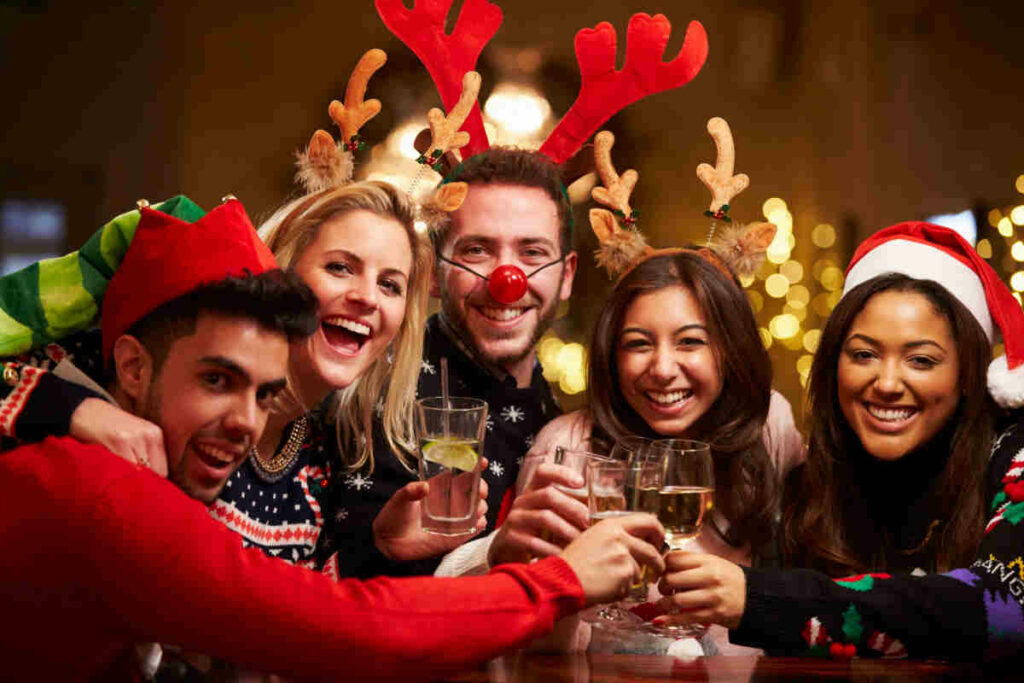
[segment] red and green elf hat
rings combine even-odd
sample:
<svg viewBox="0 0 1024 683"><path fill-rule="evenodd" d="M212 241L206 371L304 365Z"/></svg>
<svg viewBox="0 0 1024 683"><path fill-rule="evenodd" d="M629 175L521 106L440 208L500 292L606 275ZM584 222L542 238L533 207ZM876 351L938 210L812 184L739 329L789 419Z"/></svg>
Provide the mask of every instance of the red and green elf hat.
<svg viewBox="0 0 1024 683"><path fill-rule="evenodd" d="M257 234L241 203L237 199L231 198L192 224L157 210L144 207L130 247L106 290L101 322L103 358L110 359L114 341L136 322L163 304L206 284L211 284L230 276L257 275L278 268L275 258Z"/></svg>
<svg viewBox="0 0 1024 683"><path fill-rule="evenodd" d="M99 307L109 282L129 247L141 217L141 211L136 209L117 216L104 225L85 242L81 249L63 256L44 260L0 278L0 356L13 356L61 339L73 333L94 327L98 323ZM187 197L178 195L153 207L184 222L195 222L206 213Z"/></svg>

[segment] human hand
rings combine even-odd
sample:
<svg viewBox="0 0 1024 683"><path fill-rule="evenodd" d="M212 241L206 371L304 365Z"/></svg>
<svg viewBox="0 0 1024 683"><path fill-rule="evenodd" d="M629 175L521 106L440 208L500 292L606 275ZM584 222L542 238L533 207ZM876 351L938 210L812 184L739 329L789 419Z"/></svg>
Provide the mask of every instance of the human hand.
<svg viewBox="0 0 1024 683"><path fill-rule="evenodd" d="M659 606L670 613L655 619L655 625L681 625L697 623L717 623L729 628L738 628L745 609L746 587L745 574L739 566L723 558L710 554L676 551L668 554L665 559L666 572L658 586L660 592L666 596L659 601Z"/></svg>
<svg viewBox="0 0 1024 683"><path fill-rule="evenodd" d="M566 547L561 556L574 570L583 588L587 604L605 603L625 597L634 583L639 583L644 564L652 570L652 576L659 576L666 566L659 550L664 539L664 529L653 515L641 513L605 519L594 525Z"/></svg>
<svg viewBox="0 0 1024 683"><path fill-rule="evenodd" d="M149 468L162 477L167 477L168 466L162 431L158 426L142 418L138 417L103 399L97 398L88 398L81 402L72 414L69 435L85 443L102 445L117 455L129 461Z"/></svg>
<svg viewBox="0 0 1024 683"><path fill-rule="evenodd" d="M429 482L418 481L410 483L397 491L388 501L373 521L374 545L389 559L404 561L423 559L446 553L466 542L485 528L486 521L488 486L486 481L480 478L479 489L480 499L473 531L467 534L456 536L447 536L425 532L422 527L422 502L429 492ZM481 458L480 469L487 468L487 458Z"/></svg>
<svg viewBox="0 0 1024 683"><path fill-rule="evenodd" d="M572 489L581 489L585 483L583 477L569 468L543 461L537 465L525 490L517 496L507 517L495 535L488 552L489 566L510 562L526 562L533 558L558 554L568 544L579 536L589 525L589 510L587 504L556 488L556 484Z"/></svg>

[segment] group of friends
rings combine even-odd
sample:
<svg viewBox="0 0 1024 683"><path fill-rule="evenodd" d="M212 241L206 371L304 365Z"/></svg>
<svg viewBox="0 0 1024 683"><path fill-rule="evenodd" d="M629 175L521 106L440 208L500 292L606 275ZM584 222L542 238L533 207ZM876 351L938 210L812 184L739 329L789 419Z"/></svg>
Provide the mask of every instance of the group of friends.
<svg viewBox="0 0 1024 683"><path fill-rule="evenodd" d="M751 264L750 230L724 231L713 245L654 250L640 242L627 204L592 219L614 282L591 335L587 406L563 416L537 363L537 344L570 296L576 268L573 209L557 163L542 153L497 147L477 152L446 173L444 207L421 207L403 190L377 180L323 184L282 205L257 231L234 196L207 213L183 196L117 216L74 254L0 279L0 349L9 354L0 401L0 432L9 448L0 457L0 607L12 628L0 644L6 674L16 677L164 676L171 665L208 673L230 668L298 677L429 678L532 643L585 650L593 634L573 616L586 606L621 599L642 571L658 578L655 624L715 624L704 646L724 653L737 644L789 655L980 658L1019 654L1024 632L1024 422L1024 313L992 268L954 231L915 221L882 229L859 246L848 267L845 290L824 328L809 376L805 443L786 400L772 389L773 369L737 273ZM653 515L633 514L590 525L587 506L565 492L584 482L551 457L556 446L603 453L633 437L696 439L710 444L715 470L714 512L690 550L661 555L664 531ZM430 484L417 480L412 414L416 398L440 395L442 365L452 394L482 398L489 405L476 540L425 533L419 509ZM526 290L512 301L492 287L491 275L510 266L523 275ZM335 150L351 155L356 141L346 134ZM440 299L440 312L427 318L429 296ZM990 362L1000 333L1006 354Z"/></svg>

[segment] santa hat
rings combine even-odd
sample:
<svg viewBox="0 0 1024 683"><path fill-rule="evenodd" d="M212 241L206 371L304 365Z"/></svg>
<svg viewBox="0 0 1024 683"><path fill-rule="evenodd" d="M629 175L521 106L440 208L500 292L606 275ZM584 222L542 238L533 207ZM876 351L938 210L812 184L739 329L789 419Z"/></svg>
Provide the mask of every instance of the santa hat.
<svg viewBox="0 0 1024 683"><path fill-rule="evenodd" d="M900 273L914 278L931 280L943 286L969 310L981 326L990 342L994 343L996 331L1001 332L1006 354L994 360L988 369L988 389L997 403L1006 408L1024 407L1024 311L995 271L966 240L953 230L922 222L905 222L881 230L863 242L857 249L847 268L844 295L858 285L874 277L888 273Z"/></svg>
<svg viewBox="0 0 1024 683"><path fill-rule="evenodd" d="M105 359L110 359L114 341L135 323L158 307L203 285L215 283L229 276L258 275L278 267L274 256L259 238L242 205L238 200L231 198L192 224L148 207L141 208L141 217L132 242L105 292L101 321L103 354Z"/></svg>

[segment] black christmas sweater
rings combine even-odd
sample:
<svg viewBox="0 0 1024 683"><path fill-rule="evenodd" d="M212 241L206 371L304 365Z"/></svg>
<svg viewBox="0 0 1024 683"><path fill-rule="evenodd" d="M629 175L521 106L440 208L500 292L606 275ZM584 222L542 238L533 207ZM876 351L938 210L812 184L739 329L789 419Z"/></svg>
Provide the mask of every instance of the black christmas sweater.
<svg viewBox="0 0 1024 683"><path fill-rule="evenodd" d="M1024 643L1024 516L1024 415L1017 413L1011 426L1001 431L993 446L988 471L991 515L972 566L939 574L923 575L876 573L833 579L817 571L744 568L747 587L745 612L738 628L731 633L731 642L762 648L774 655L793 655L939 658L972 660L1022 654Z"/></svg>
<svg viewBox="0 0 1024 683"><path fill-rule="evenodd" d="M455 338L436 315L427 320L423 358L416 397L441 396L440 371L442 357L448 358L450 391L452 395L485 399L489 407L483 453L490 463L482 476L489 486L486 534L494 529L506 494L514 488L522 460L540 429L561 412L537 363L529 387L519 388L512 377L497 377L472 358L468 347ZM410 467L406 467L390 449L378 424L374 427L374 467L335 476L331 486L331 506L335 513L333 519L329 518L318 555L322 561L336 553L338 570L343 577L395 576L433 573L441 557L415 562L391 562L378 551L373 542L372 522L382 507L399 488L418 478L415 459L407 457Z"/></svg>

